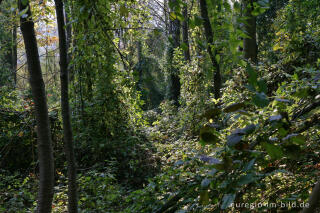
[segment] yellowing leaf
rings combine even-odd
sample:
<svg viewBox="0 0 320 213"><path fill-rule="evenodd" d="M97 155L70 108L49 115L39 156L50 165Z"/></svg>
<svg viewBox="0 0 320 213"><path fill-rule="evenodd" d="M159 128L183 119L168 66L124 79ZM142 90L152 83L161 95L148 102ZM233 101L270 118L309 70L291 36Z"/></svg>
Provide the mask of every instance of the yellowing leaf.
<svg viewBox="0 0 320 213"><path fill-rule="evenodd" d="M19 135L17 136L22 137L24 133L22 131L17 134Z"/></svg>
<svg viewBox="0 0 320 213"><path fill-rule="evenodd" d="M170 13L170 18L171 20L175 20L177 17L175 13L173 12Z"/></svg>
<svg viewBox="0 0 320 213"><path fill-rule="evenodd" d="M283 49L278 42L274 47L273 45L273 50L275 51Z"/></svg>

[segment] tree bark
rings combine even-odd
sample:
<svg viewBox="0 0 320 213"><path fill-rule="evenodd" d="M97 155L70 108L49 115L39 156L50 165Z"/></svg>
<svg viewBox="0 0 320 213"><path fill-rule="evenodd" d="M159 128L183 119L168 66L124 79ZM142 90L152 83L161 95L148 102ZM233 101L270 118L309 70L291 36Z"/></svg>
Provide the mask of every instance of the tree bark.
<svg viewBox="0 0 320 213"><path fill-rule="evenodd" d="M168 0L164 0L163 3L164 7L163 8L164 17L165 21L165 33L168 37L169 26L168 21L168 15L169 17L168 10Z"/></svg>
<svg viewBox="0 0 320 213"><path fill-rule="evenodd" d="M15 23L12 30L12 60L11 59L12 63L12 68L14 83L14 87L16 87L17 81L17 24Z"/></svg>
<svg viewBox="0 0 320 213"><path fill-rule="evenodd" d="M189 62L190 60L190 51L189 44L188 27L188 9L186 4L183 9L183 12L184 20L182 24L182 31L183 43L185 44L184 55L185 60Z"/></svg>
<svg viewBox="0 0 320 213"><path fill-rule="evenodd" d="M216 59L216 51L212 51L211 46L213 42L213 33L210 21L208 14L208 12L206 0L200 0L200 8L201 14L203 21L203 25L205 33L205 35L208 45L207 50L209 54L212 63L215 70L214 75L214 95L215 99L217 99L221 97L220 91L222 82L221 81L220 65L219 64Z"/></svg>
<svg viewBox="0 0 320 213"><path fill-rule="evenodd" d="M142 43L140 39L137 43L137 50L138 66L138 73L137 90L141 92L142 92L143 87L142 84L143 71L141 66L142 66L143 61L142 60Z"/></svg>
<svg viewBox="0 0 320 213"><path fill-rule="evenodd" d="M245 15L247 19L247 23L245 23L244 28L245 31L249 38L244 38L243 42L244 52L244 58L248 60L250 59L253 63L257 63L257 52L256 31L256 18L253 14L252 16L253 6L253 2L256 0L244 0L243 4L244 4Z"/></svg>
<svg viewBox="0 0 320 213"><path fill-rule="evenodd" d="M60 70L61 92L61 104L63 124L64 142L66 158L67 158L68 172L68 213L78 213L77 196L76 170L75 156L74 155L73 136L70 116L70 112L68 90L68 82L69 84L68 75L68 62L67 43L65 26L63 8L63 4L62 0L55 0L56 10L58 29L59 38L60 62Z"/></svg>
<svg viewBox="0 0 320 213"><path fill-rule="evenodd" d="M28 1L25 5L19 0L19 10L22 11L27 8L26 17L20 17L20 27L24 39L29 75L32 94L35 106L35 111L37 124L38 148L38 154L40 175L40 179L38 197L37 212L42 213L47 213L51 212L53 195L54 175L53 152L52 147L50 127L45 89L44 81L43 81L37 44L34 28L34 24L32 20L30 7Z"/></svg>
<svg viewBox="0 0 320 213"><path fill-rule="evenodd" d="M172 61L174 53L174 49L180 46L180 21L177 19L170 19L169 33L169 37L170 35L172 39L172 44L170 45L168 53L169 53L169 57L170 75L170 91L169 99L173 101L175 106L179 107L179 103L180 89L181 85L178 71L173 65L173 61ZM170 2L171 4L177 0L169 0L169 4ZM170 12L174 12L174 8L170 8Z"/></svg>

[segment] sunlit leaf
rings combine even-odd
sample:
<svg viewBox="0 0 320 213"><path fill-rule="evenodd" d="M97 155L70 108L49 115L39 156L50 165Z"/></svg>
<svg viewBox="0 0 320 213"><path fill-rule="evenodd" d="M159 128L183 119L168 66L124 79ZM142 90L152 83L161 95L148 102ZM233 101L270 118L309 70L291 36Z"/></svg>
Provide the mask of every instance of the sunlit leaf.
<svg viewBox="0 0 320 213"><path fill-rule="evenodd" d="M235 103L228 106L224 109L225 110L223 111L228 113L236 111L243 108L245 105L242 101L241 103Z"/></svg>

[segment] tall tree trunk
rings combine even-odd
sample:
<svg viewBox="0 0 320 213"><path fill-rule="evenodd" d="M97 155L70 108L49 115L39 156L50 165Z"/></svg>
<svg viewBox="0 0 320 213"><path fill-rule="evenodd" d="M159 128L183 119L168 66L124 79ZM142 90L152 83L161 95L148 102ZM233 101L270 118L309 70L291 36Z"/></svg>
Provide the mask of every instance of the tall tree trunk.
<svg viewBox="0 0 320 213"><path fill-rule="evenodd" d="M12 61L11 59L12 64L10 65L12 65L12 69L14 82L14 87L16 87L17 81L17 72L16 74L17 70L17 25L15 21L12 31L12 52L11 50L12 56Z"/></svg>
<svg viewBox="0 0 320 213"><path fill-rule="evenodd" d="M137 50L138 66L138 75L137 90L141 92L142 92L142 78L143 74L142 65L143 61L142 60L142 43L140 39L137 43Z"/></svg>
<svg viewBox="0 0 320 213"><path fill-rule="evenodd" d="M64 8L66 24L67 43L67 49L70 50L71 46L72 48L72 43L74 47L74 40L72 40L72 26L70 22L70 18L68 14L69 13L71 14L72 9L71 6L72 6L70 1L65 0ZM69 80L70 82L73 81L75 75L73 66L72 68L69 68ZM69 65L72 59L71 53L68 51L68 65Z"/></svg>
<svg viewBox="0 0 320 213"><path fill-rule="evenodd" d="M163 11L165 23L165 33L168 37L169 26L168 22L169 24L168 18L169 14L168 9L168 0L164 0L163 3Z"/></svg>
<svg viewBox="0 0 320 213"><path fill-rule="evenodd" d="M190 61L190 53L189 44L188 27L188 8L186 4L183 9L183 12L184 20L182 24L182 32L183 42L185 45L184 53L184 57L186 61Z"/></svg>
<svg viewBox="0 0 320 213"><path fill-rule="evenodd" d="M50 127L46 97L44 81L43 81L37 44L34 28L34 24L31 17L31 12L29 2L24 4L19 0L19 10L22 11L27 8L27 18L23 16L20 19L20 27L24 39L28 68L33 99L34 100L37 125L38 147L38 153L40 176L38 199L37 212L42 213L47 213L51 212L53 195L54 175L53 153L52 146Z"/></svg>
<svg viewBox="0 0 320 213"><path fill-rule="evenodd" d="M68 171L68 213L75 213L78 211L77 200L77 195L76 172L76 166L74 154L73 140L72 127L71 128L70 113L69 101L68 92L68 82L69 84L68 75L68 62L67 43L65 27L63 8L63 4L62 0L55 0L56 10L58 29L59 39L60 61L60 69L61 91L61 102L63 125L64 141L66 157L67 157Z"/></svg>
<svg viewBox="0 0 320 213"><path fill-rule="evenodd" d="M247 23L245 23L244 28L245 31L249 38L244 38L243 42L244 52L244 58L246 59L250 59L253 63L257 63L257 52L256 31L256 17L252 15L253 8L253 4L255 0L243 0L244 9L245 11L245 15L247 19Z"/></svg>
<svg viewBox="0 0 320 213"><path fill-rule="evenodd" d="M170 76L170 86L169 93L170 91L169 98L171 100L173 100L175 106L179 107L179 103L180 89L181 85L178 71L173 65L173 61L172 61L174 53L174 49L180 46L180 21L177 19L170 19L169 33L169 37L170 35L172 39L172 44L170 44L169 50L168 52L169 56ZM171 5L177 0L169 0L169 2ZM170 8L171 11L174 12L174 8Z"/></svg>
<svg viewBox="0 0 320 213"><path fill-rule="evenodd" d="M211 46L213 42L213 32L211 27L210 18L209 20L207 5L206 0L200 0L200 8L201 14L203 21L203 25L207 42L208 44L207 50L209 54L212 63L215 70L214 75L214 95L215 99L217 99L221 97L220 91L222 82L221 81L220 65L219 64L216 59L216 51L212 51Z"/></svg>

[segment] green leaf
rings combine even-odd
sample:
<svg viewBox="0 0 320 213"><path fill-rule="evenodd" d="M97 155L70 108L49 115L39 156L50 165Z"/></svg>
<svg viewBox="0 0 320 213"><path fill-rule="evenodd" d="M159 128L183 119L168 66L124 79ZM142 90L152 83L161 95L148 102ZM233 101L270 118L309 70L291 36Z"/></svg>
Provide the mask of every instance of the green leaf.
<svg viewBox="0 0 320 213"><path fill-rule="evenodd" d="M239 187L240 186L248 184L254 181L255 181L254 175L252 174L249 174L241 176L238 182Z"/></svg>
<svg viewBox="0 0 320 213"><path fill-rule="evenodd" d="M299 134L290 134L288 135L284 138L283 139L284 141L289 140L293 142L295 144L299 145L303 145L305 142L306 141L305 137Z"/></svg>
<svg viewBox="0 0 320 213"><path fill-rule="evenodd" d="M227 145L230 146L234 146L239 143L242 139L243 136L238 134L232 134L228 136L227 139Z"/></svg>
<svg viewBox="0 0 320 213"><path fill-rule="evenodd" d="M248 125L243 129L244 133L248 135L249 134L253 133L256 128L256 125L252 124Z"/></svg>
<svg viewBox="0 0 320 213"><path fill-rule="evenodd" d="M236 196L235 194L225 194L222 200L221 210L222 208L223 210L228 208L233 202Z"/></svg>
<svg viewBox="0 0 320 213"><path fill-rule="evenodd" d="M27 7L23 9L23 10L19 12L19 16L23 18L26 18L27 16L26 12L27 13L29 9L29 6L27 6Z"/></svg>
<svg viewBox="0 0 320 213"><path fill-rule="evenodd" d="M281 137L285 137L283 136L287 135L288 131L283 128L279 128L278 132Z"/></svg>
<svg viewBox="0 0 320 213"><path fill-rule="evenodd" d="M209 119L213 119L221 114L221 110L218 108L212 108L210 109L209 109L206 111L205 112L201 117L204 117L208 119L209 121Z"/></svg>
<svg viewBox="0 0 320 213"><path fill-rule="evenodd" d="M304 98L308 97L309 93L309 88L305 88L307 87L303 88L300 88L292 95L299 98Z"/></svg>
<svg viewBox="0 0 320 213"><path fill-rule="evenodd" d="M28 0L21 0L22 5L26 6L29 2Z"/></svg>
<svg viewBox="0 0 320 213"><path fill-rule="evenodd" d="M204 145L205 144L214 144L218 142L219 136L218 138L217 133L214 128L206 126L207 127L203 127L200 131L200 143Z"/></svg>
<svg viewBox="0 0 320 213"><path fill-rule="evenodd" d="M191 29L192 29L198 26L198 27L202 25L202 18L198 16L196 16L192 19L190 19L189 24Z"/></svg>
<svg viewBox="0 0 320 213"><path fill-rule="evenodd" d="M199 201L201 205L208 205L209 203L209 195L208 190L201 190L200 193L200 197Z"/></svg>
<svg viewBox="0 0 320 213"><path fill-rule="evenodd" d="M253 96L252 101L256 106L260 107L264 107L268 105L269 104L269 100L268 100L266 95L264 94L266 93L257 93Z"/></svg>
<svg viewBox="0 0 320 213"><path fill-rule="evenodd" d="M300 146L295 144L290 144L292 145L288 145L284 146L285 154L288 158L296 160L299 159L301 151L301 150Z"/></svg>
<svg viewBox="0 0 320 213"><path fill-rule="evenodd" d="M181 45L180 45L182 50L186 51L188 48L187 44L184 42L182 42Z"/></svg>
<svg viewBox="0 0 320 213"><path fill-rule="evenodd" d="M269 154L272 159L279 159L283 157L283 153L280 147L273 144L268 143L264 142L263 144L262 142L262 145L266 150L268 154Z"/></svg>
<svg viewBox="0 0 320 213"><path fill-rule="evenodd" d="M220 55L216 55L215 57L218 64L220 63Z"/></svg>
<svg viewBox="0 0 320 213"><path fill-rule="evenodd" d="M211 180L207 178L206 178L204 179L203 179L201 183L201 187L204 189L208 188L209 184L210 186Z"/></svg>
<svg viewBox="0 0 320 213"><path fill-rule="evenodd" d="M255 88L257 85L257 74L249 63L248 62L246 69L247 72L249 76L248 80L249 84L252 88Z"/></svg>
<svg viewBox="0 0 320 213"><path fill-rule="evenodd" d="M259 92L262 92L266 94L267 92L267 85L263 79L262 79L257 82L259 90Z"/></svg>
<svg viewBox="0 0 320 213"><path fill-rule="evenodd" d="M235 103L228 106L224 109L224 112L228 113L237 111L238 110L244 107L246 105L242 102L240 103Z"/></svg>
<svg viewBox="0 0 320 213"><path fill-rule="evenodd" d="M176 11L176 16L179 21L182 22L183 22L185 18L184 17L181 13L177 13Z"/></svg>
<svg viewBox="0 0 320 213"><path fill-rule="evenodd" d="M305 144L306 138L305 137L301 135L298 135L294 137L293 136L292 140L295 144L300 145L301 145Z"/></svg>
<svg viewBox="0 0 320 213"><path fill-rule="evenodd" d="M255 158L253 159L246 164L243 170L244 171L248 171L252 169L254 165L256 159Z"/></svg>
<svg viewBox="0 0 320 213"><path fill-rule="evenodd" d="M208 172L208 175L213 176L217 173L217 169L214 169L214 168Z"/></svg>
<svg viewBox="0 0 320 213"><path fill-rule="evenodd" d="M170 19L173 20L177 19L177 17L175 13L173 12L171 12L170 15Z"/></svg>
<svg viewBox="0 0 320 213"><path fill-rule="evenodd" d="M120 16L124 17L128 17L129 11L126 7L125 5L121 5L120 8L119 13L120 11Z"/></svg>
<svg viewBox="0 0 320 213"><path fill-rule="evenodd" d="M283 118L282 117L281 115L273 115L275 116L270 116L269 119L270 122L279 121Z"/></svg>

